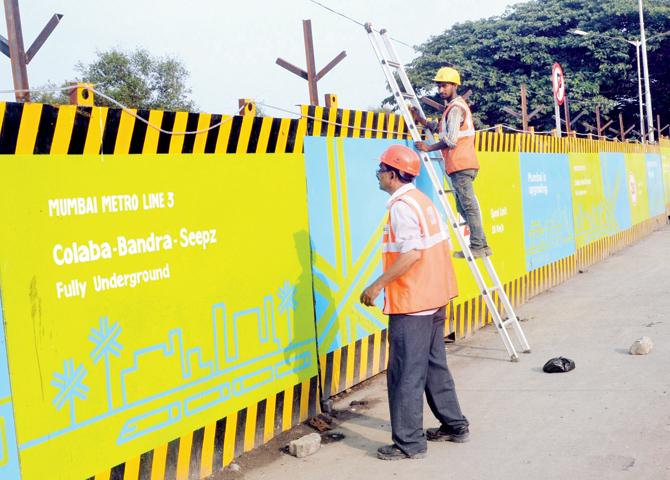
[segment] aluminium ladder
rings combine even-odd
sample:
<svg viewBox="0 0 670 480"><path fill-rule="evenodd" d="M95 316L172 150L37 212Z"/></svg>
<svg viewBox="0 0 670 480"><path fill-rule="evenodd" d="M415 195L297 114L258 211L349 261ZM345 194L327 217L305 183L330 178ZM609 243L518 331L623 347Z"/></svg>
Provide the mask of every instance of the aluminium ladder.
<svg viewBox="0 0 670 480"><path fill-rule="evenodd" d="M452 189L446 190L435 169L428 153L419 151L418 153L428 173L450 225L453 230L488 309L510 357L511 361L516 362L520 359L506 327L511 326L515 333L524 353L530 353L530 347L516 315L489 257L484 255L481 259L493 284L491 287L487 286L485 280L459 227L460 225L446 198L447 193L454 193ZM400 109L413 140L423 141L406 102L410 103L423 118L425 117L422 107L394 47L389 38L385 29L378 32L367 22L365 27L376 55L379 60L393 95ZM499 311L492 296L496 292L504 311ZM435 141L432 134L427 136L426 143L434 145ZM405 89L401 90L396 78L396 74Z"/></svg>

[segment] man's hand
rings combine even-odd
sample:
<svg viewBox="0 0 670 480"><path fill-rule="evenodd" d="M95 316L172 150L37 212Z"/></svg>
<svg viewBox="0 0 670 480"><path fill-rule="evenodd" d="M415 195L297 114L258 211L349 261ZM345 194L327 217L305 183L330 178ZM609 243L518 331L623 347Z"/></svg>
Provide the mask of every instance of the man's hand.
<svg viewBox="0 0 670 480"><path fill-rule="evenodd" d="M374 302L381 292L382 288L374 283L364 289L360 296L360 303L370 307L375 305Z"/></svg>
<svg viewBox="0 0 670 480"><path fill-rule="evenodd" d="M409 110L412 115L414 122L417 123L421 124L425 126L425 121L421 116L418 111L415 107L410 105Z"/></svg>
<svg viewBox="0 0 670 480"><path fill-rule="evenodd" d="M426 143L422 141L417 141L419 142L415 142L415 147L419 150L424 152L428 152L430 151L428 145L424 144Z"/></svg>

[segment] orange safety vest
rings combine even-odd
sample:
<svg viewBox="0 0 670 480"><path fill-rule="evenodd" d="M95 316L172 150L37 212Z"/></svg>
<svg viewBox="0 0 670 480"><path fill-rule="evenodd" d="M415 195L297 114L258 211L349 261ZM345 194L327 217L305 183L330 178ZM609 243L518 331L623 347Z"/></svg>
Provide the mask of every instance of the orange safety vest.
<svg viewBox="0 0 670 480"><path fill-rule="evenodd" d="M456 277L451 260L449 236L446 226L440 217L432 201L418 189L412 189L398 197L391 205L398 201L404 202L412 208L418 217L422 236L421 258L406 273L387 285L385 291L384 314L405 314L419 312L444 306L457 295ZM384 272L394 263L400 254L400 246L396 241L396 237L391 224L389 213L382 240L382 258Z"/></svg>
<svg viewBox="0 0 670 480"><path fill-rule="evenodd" d="M476 156L474 143L475 131L471 112L466 102L459 96L450 102L443 115L441 120L443 129L445 128L449 112L454 108L462 108L465 117L461 125L458 135L458 139L455 148L446 148L442 150L442 154L445 161L446 169L448 174L467 169L479 169L480 167Z"/></svg>

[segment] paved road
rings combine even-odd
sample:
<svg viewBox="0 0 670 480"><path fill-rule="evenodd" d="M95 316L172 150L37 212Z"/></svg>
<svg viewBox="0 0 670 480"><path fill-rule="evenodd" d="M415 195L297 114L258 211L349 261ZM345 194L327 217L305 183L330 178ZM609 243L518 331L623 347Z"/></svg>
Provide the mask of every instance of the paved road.
<svg viewBox="0 0 670 480"><path fill-rule="evenodd" d="M374 458L377 447L390 442L386 386L383 374L336 403L336 408L348 409L350 418L336 429L347 437L340 442L324 445L317 454L300 460L280 453L270 445L262 462L241 458L242 477L249 480L374 479L543 479L579 480L598 479L670 479L670 227L666 227L552 290L540 294L517 311L534 352L522 356L520 363L509 363L497 333L489 326L470 339L448 347L448 361L456 380L462 406L471 423L471 442L464 444L430 443L427 459L386 462ZM545 374L540 369L547 359L561 355L574 359L577 369L565 374ZM647 356L630 356L627 347L643 334L653 338L654 350ZM367 406L350 409L351 400L368 400ZM436 426L426 406L425 426Z"/></svg>

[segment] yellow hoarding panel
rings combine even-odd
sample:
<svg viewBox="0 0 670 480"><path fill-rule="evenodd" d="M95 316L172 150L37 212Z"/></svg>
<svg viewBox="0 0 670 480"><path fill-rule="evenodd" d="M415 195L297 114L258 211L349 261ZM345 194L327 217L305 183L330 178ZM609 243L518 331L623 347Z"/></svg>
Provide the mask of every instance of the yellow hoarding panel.
<svg viewBox="0 0 670 480"><path fill-rule="evenodd" d="M599 153L569 153L569 160L574 222L575 226L575 233L576 247L579 248L601 238L609 233L607 206L603 191L602 176Z"/></svg>
<svg viewBox="0 0 670 480"><path fill-rule="evenodd" d="M316 364L303 155L247 154L243 155L99 156L9 156L1 159L0 215L5 225L0 242L0 280L17 435L23 479L73 479L91 476L103 466L113 466L316 375Z"/></svg>
<svg viewBox="0 0 670 480"><path fill-rule="evenodd" d="M649 203L647 187L647 168L645 154L641 153L626 154L625 162L626 161L627 180L631 210L631 221L633 225L637 224L649 218Z"/></svg>
<svg viewBox="0 0 670 480"><path fill-rule="evenodd" d="M526 273L520 166L519 152L479 152L477 156L481 167L473 185L480 206L486 238L494 254L491 259L502 284L522 276ZM459 295L453 302L457 304L467 301L480 294L466 261L455 259L454 263L457 275ZM452 242L455 250L459 250L458 242L452 232ZM480 270L486 276L483 264L479 263ZM455 212L455 204L451 201Z"/></svg>
<svg viewBox="0 0 670 480"><path fill-rule="evenodd" d="M670 204L670 146L668 146L666 142L663 142L660 149L661 152L662 162L663 182L665 195L665 201L666 205Z"/></svg>

